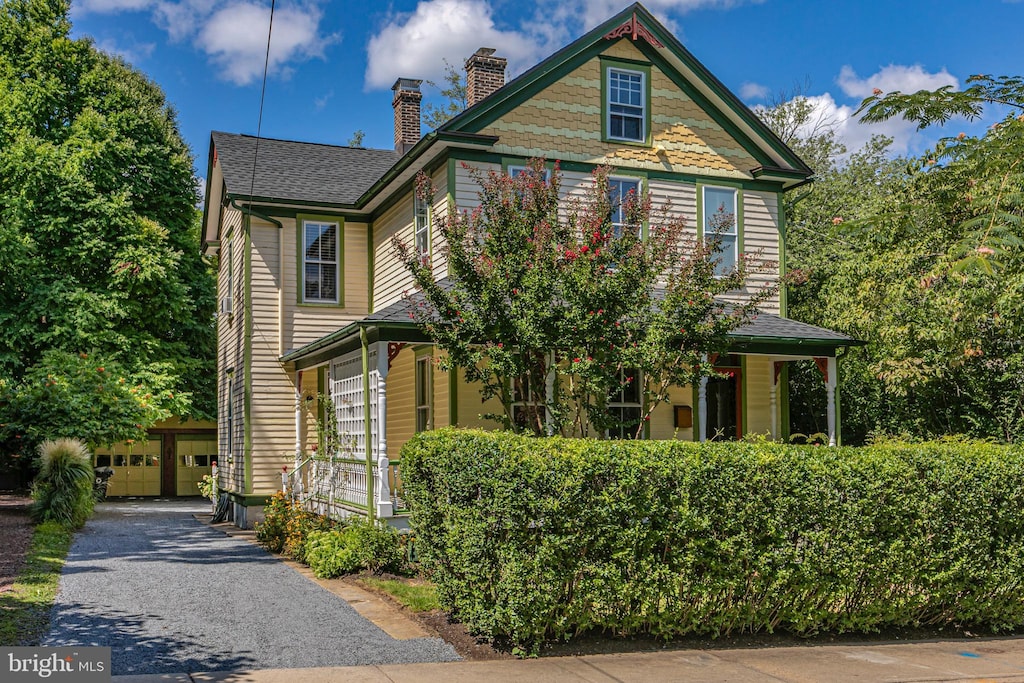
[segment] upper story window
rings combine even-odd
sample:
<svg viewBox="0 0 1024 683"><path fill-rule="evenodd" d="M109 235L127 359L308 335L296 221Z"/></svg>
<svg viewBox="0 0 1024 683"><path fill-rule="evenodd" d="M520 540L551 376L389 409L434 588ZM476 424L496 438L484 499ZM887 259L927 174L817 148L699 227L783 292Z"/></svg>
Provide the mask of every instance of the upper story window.
<svg viewBox="0 0 1024 683"><path fill-rule="evenodd" d="M611 220L614 235L617 239L622 236L626 230L632 230L640 237L641 225L629 224L626 209L628 201L637 198L640 192L640 178L608 178L609 198L611 206Z"/></svg>
<svg viewBox="0 0 1024 683"><path fill-rule="evenodd" d="M718 250L715 271L717 275L725 275L736 267L738 259L739 239L739 231L737 205L738 193L736 189L705 186L703 192L704 233L707 240L714 241Z"/></svg>
<svg viewBox="0 0 1024 683"><path fill-rule="evenodd" d="M531 170L529 167L521 165L509 165L507 168L507 175L514 178L523 174L527 174ZM546 167L540 175L540 179L546 182L549 178L550 174L548 169Z"/></svg>
<svg viewBox="0 0 1024 683"><path fill-rule="evenodd" d="M646 74L642 71L629 70L615 67L608 67L606 75L606 91L607 95L606 108L606 131L608 139L635 142L646 142L648 113L646 109L647 98L646 91Z"/></svg>
<svg viewBox="0 0 1024 683"><path fill-rule="evenodd" d="M417 193L414 199L414 235L416 252L421 264L426 265L430 265L430 238L429 203Z"/></svg>
<svg viewBox="0 0 1024 683"><path fill-rule="evenodd" d="M303 260L303 302L316 303L339 303L339 223L320 220L304 220L302 224Z"/></svg>

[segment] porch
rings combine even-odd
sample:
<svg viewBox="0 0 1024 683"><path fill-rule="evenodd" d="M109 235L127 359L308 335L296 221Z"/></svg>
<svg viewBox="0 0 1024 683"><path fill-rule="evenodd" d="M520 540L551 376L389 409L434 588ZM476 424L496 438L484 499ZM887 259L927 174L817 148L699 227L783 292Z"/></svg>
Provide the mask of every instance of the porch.
<svg viewBox="0 0 1024 683"><path fill-rule="evenodd" d="M293 467L282 473L282 487L317 513L338 517L356 514L381 518L402 526L407 509L402 494L400 448L415 432L450 425L496 429L499 425L479 417L482 413L501 412L500 406L481 403L479 388L459 380L459 373L448 375L434 369L431 341L408 316L416 302L402 301L281 358L293 364L295 376L295 450ZM828 442L833 447L839 443L838 350L861 343L844 335L769 314L762 314L732 335L731 356L710 359L724 377L703 379L696 387L675 387L670 401L656 409L644 433L645 438L701 441L738 438L757 432L777 441L787 437L785 376L788 363L813 360L826 387Z"/></svg>

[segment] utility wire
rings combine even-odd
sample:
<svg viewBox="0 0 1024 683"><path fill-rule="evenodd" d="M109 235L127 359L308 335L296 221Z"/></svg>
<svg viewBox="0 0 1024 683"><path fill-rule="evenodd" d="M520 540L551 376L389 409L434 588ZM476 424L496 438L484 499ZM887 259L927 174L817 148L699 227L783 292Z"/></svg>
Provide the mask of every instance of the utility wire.
<svg viewBox="0 0 1024 683"><path fill-rule="evenodd" d="M261 137L261 130L267 80L273 21L276 0L271 0L270 16L269 22L267 43L259 109L257 130L254 155L254 160L251 178L249 198L249 204L250 210L253 202L255 177L257 168L259 145Z"/></svg>

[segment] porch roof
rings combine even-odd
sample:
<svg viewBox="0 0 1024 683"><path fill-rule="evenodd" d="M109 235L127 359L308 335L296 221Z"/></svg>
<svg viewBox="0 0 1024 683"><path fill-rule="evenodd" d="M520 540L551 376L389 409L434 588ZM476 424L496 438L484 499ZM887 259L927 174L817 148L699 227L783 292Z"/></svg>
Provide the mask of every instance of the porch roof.
<svg viewBox="0 0 1024 683"><path fill-rule="evenodd" d="M302 347L288 351L280 357L282 362L295 362L298 366L307 367L321 363L338 354L359 346L359 329L367 329L371 341L397 341L427 344L430 340L416 321L418 312L425 303L423 292L416 292L388 306ZM739 353L813 356L834 356L839 348L867 344L845 334L761 311L746 324L728 333L732 342L730 350Z"/></svg>

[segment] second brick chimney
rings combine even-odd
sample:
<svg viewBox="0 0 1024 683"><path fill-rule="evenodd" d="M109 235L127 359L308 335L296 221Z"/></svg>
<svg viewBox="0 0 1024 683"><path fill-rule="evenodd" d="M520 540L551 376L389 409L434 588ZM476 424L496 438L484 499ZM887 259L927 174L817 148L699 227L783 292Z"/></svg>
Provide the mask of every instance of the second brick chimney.
<svg viewBox="0 0 1024 683"><path fill-rule="evenodd" d="M481 47L465 62L467 106L472 106L494 92L505 84L505 71L508 59L493 56L496 49Z"/></svg>
<svg viewBox="0 0 1024 683"><path fill-rule="evenodd" d="M399 78L393 86L394 130L395 149L399 154L403 154L419 141L421 128L421 104L422 94L420 90L421 80Z"/></svg>

